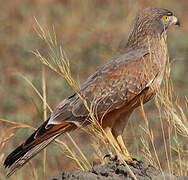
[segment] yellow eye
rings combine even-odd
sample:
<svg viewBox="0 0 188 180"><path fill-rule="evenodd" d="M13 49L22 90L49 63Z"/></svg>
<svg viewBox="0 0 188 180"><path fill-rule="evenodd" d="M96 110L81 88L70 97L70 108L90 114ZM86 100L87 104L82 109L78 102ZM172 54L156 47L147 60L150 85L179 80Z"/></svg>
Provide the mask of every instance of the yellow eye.
<svg viewBox="0 0 188 180"><path fill-rule="evenodd" d="M167 21L169 20L169 16L165 16L163 17L164 21L168 22Z"/></svg>

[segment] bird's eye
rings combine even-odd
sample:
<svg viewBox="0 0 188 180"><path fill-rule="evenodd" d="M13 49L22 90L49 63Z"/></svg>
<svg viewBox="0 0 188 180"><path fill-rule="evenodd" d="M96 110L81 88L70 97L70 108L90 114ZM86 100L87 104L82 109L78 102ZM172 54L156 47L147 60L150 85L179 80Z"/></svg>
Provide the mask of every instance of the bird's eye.
<svg viewBox="0 0 188 180"><path fill-rule="evenodd" d="M164 16L163 18L166 23L169 19L169 16Z"/></svg>

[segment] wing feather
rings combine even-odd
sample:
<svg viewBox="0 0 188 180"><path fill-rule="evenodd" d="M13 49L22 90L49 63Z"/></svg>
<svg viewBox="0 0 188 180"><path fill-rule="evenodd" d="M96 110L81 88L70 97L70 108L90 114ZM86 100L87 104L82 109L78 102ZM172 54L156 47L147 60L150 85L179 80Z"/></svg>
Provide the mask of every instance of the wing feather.
<svg viewBox="0 0 188 180"><path fill-rule="evenodd" d="M126 53L108 63L101 68L95 73L91 76L88 79L83 85L80 91L76 93L72 96L66 99L60 103L52 114L48 124L55 124L62 123L62 121L66 121L78 123L78 121L82 124L89 115L88 111L83 102L79 97L78 93L84 98L89 108L95 106L96 110L95 111L97 116L100 117L105 113L122 107L130 102L136 96L147 87L148 83L153 79L154 79L158 72L157 67L150 63L150 56L147 51L143 51L137 53L137 51L131 51L131 53Z"/></svg>

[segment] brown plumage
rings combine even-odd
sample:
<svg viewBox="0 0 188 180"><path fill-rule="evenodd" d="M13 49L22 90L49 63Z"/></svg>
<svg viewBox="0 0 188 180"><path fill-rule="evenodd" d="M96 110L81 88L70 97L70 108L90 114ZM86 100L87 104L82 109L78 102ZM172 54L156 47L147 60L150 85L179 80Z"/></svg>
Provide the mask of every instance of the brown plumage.
<svg viewBox="0 0 188 180"><path fill-rule="evenodd" d="M121 136L129 117L136 107L140 106L141 100L144 104L153 97L155 93L155 89L160 86L163 76L165 68L167 51L166 44L164 37L164 31L172 24L179 25L178 19L168 10L160 8L148 8L143 11L137 16L136 21L125 48L122 54L118 57L106 64L91 76L88 79L83 85L80 91L61 102L53 112L47 121L38 128L26 141L10 154L9 154L4 163L5 167L9 168L8 177L19 168L23 166L26 162L39 152L58 136L64 133L86 125L90 124L88 111L78 94L80 94L86 101L88 105L94 104L96 107L95 113L96 117L99 121L109 137L113 139L114 143L118 143L121 147L121 151L125 156L125 160L132 162L132 160L125 147Z"/></svg>

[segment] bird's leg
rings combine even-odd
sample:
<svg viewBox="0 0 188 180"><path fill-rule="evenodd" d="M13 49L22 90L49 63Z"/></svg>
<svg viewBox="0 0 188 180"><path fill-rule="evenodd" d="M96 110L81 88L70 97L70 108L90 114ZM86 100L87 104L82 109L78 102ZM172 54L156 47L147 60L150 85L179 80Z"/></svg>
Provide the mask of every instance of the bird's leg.
<svg viewBox="0 0 188 180"><path fill-rule="evenodd" d="M129 163L134 164L136 163L134 162L126 147L122 137L123 136L119 135L117 137L117 141L122 151L123 157L124 160Z"/></svg>
<svg viewBox="0 0 188 180"><path fill-rule="evenodd" d="M115 147L115 151L117 149L120 153L121 151L121 149L119 145L114 137L112 133L112 129L110 127L106 127L105 129L106 135L110 143L111 142Z"/></svg>
<svg viewBox="0 0 188 180"><path fill-rule="evenodd" d="M112 131L115 138L116 138L119 148L120 146L121 152L121 158L120 160L122 161L121 159L122 159L128 163L132 164L136 164L136 162L131 158L130 154L127 149L123 140L122 135L125 128L127 124L129 118L132 112L133 111L128 111L130 112L122 113L120 116L119 120L114 123Z"/></svg>
<svg viewBox="0 0 188 180"><path fill-rule="evenodd" d="M111 155L110 155L112 159L116 159L116 157L120 160L120 162L124 163L124 161L131 164L135 165L136 163L137 162L133 160L130 155L124 143L123 139L121 135L116 136L116 139L112 133L112 128L108 127L105 128L106 135L109 141L114 145L114 150L115 148L116 154L117 156L115 156Z"/></svg>

